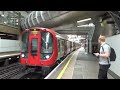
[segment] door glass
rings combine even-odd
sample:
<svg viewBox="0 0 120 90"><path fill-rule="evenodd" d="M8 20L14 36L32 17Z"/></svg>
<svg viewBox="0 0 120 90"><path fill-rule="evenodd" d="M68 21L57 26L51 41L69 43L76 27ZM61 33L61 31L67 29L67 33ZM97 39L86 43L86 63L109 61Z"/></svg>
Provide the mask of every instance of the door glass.
<svg viewBox="0 0 120 90"><path fill-rule="evenodd" d="M38 39L37 38L33 38L32 40L31 51L32 54L35 55L37 54L38 46Z"/></svg>

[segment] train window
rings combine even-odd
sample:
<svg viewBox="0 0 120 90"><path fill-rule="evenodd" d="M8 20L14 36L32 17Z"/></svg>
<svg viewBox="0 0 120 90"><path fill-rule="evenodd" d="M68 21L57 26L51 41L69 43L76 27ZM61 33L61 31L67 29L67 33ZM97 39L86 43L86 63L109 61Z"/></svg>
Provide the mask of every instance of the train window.
<svg viewBox="0 0 120 90"><path fill-rule="evenodd" d="M58 40L58 52L60 52L60 40Z"/></svg>
<svg viewBox="0 0 120 90"><path fill-rule="evenodd" d="M41 59L48 59L48 57L46 57L46 55L50 57L51 54L52 56L53 50L53 37L51 33L44 31L43 33L42 31L41 38L41 51L40 49L41 53Z"/></svg>
<svg viewBox="0 0 120 90"><path fill-rule="evenodd" d="M62 40L62 48L63 46L62 50L64 51L64 47L65 43L64 45L64 40Z"/></svg>
<svg viewBox="0 0 120 90"><path fill-rule="evenodd" d="M61 44L62 42L62 46L64 46L64 41L62 40Z"/></svg>
<svg viewBox="0 0 120 90"><path fill-rule="evenodd" d="M32 41L31 45L32 43L31 48L31 53L33 54L37 54L38 46L38 39L37 38L33 38Z"/></svg>
<svg viewBox="0 0 120 90"><path fill-rule="evenodd" d="M24 32L26 33L23 33L22 38L22 52L27 53L28 51L28 46L29 36L28 38L29 33L28 32Z"/></svg>

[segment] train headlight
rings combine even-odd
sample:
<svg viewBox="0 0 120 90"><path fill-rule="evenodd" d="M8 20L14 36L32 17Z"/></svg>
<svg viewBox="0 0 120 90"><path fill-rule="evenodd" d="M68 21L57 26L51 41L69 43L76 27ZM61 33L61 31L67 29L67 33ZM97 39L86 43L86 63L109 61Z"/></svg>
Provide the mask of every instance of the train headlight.
<svg viewBox="0 0 120 90"><path fill-rule="evenodd" d="M25 55L24 54L21 55L24 59Z"/></svg>
<svg viewBox="0 0 120 90"><path fill-rule="evenodd" d="M46 55L46 59L47 59L51 56L48 55Z"/></svg>

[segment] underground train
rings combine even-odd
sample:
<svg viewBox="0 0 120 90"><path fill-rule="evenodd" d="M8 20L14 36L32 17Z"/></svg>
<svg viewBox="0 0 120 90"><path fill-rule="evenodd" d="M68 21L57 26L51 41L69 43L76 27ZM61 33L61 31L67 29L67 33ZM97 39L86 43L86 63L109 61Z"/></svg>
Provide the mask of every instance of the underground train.
<svg viewBox="0 0 120 90"><path fill-rule="evenodd" d="M80 48L80 44L78 43L72 42L66 39L61 35L50 29L46 28L35 27L33 28L27 29L23 31L21 36L22 46L20 58L20 63L23 65L30 67L40 67L43 75L44 72L44 75L48 73L50 71L51 67L52 67L59 61L60 61L61 58L65 57L73 51L79 48Z"/></svg>

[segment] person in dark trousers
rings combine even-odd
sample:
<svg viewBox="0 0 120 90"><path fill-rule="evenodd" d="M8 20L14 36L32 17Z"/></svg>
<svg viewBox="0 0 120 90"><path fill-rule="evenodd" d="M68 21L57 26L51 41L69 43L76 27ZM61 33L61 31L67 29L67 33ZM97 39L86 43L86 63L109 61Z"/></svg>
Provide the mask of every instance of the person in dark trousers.
<svg viewBox="0 0 120 90"><path fill-rule="evenodd" d="M100 49L100 53L94 53L98 58L99 56L99 68L98 79L108 79L107 76L108 69L109 69L111 64L109 56L110 56L110 51L111 53L110 49L111 51L109 44L108 46L105 42L105 36L101 36L101 34L98 40L98 42L101 46Z"/></svg>

